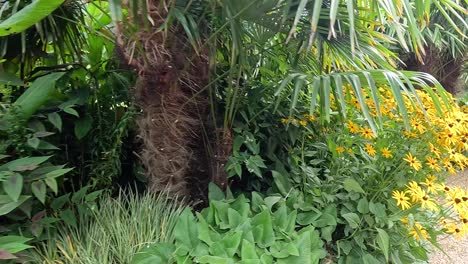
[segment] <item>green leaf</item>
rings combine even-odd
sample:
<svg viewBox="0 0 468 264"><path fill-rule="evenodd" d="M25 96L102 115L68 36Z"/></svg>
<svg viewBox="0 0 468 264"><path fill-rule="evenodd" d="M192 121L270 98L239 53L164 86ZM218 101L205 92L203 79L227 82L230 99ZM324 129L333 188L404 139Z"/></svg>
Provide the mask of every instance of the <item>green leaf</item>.
<svg viewBox="0 0 468 264"><path fill-rule="evenodd" d="M365 194L365 192L357 181L351 178L348 178L344 180L344 187L346 191L350 192L352 191Z"/></svg>
<svg viewBox="0 0 468 264"><path fill-rule="evenodd" d="M57 73L52 73L45 76L39 78L35 80L27 90L14 102L14 106L18 107L18 112L22 118L27 119L30 117L42 106L51 98L51 95L55 88L56 81L62 77L66 73L61 72Z"/></svg>
<svg viewBox="0 0 468 264"><path fill-rule="evenodd" d="M144 264L165 263L171 263L172 254L175 250L175 245L168 243L155 243L148 247L144 247L141 251L135 254L132 259L131 264Z"/></svg>
<svg viewBox="0 0 468 264"><path fill-rule="evenodd" d="M376 229L378 233L376 240L377 238L377 244L384 254L385 257L387 262L388 262L389 256L389 248L390 246L389 237L386 231L382 229L378 228L376 228Z"/></svg>
<svg viewBox="0 0 468 264"><path fill-rule="evenodd" d="M272 221L269 211L265 210L253 217L252 222L253 230L253 234L256 240L257 245L262 248L270 247L275 241L275 236L273 228Z"/></svg>
<svg viewBox="0 0 468 264"><path fill-rule="evenodd" d="M342 214L342 216L349 224L351 228L358 228L360 223L360 219L358 215L355 213L345 213L347 214Z"/></svg>
<svg viewBox="0 0 468 264"><path fill-rule="evenodd" d="M84 187L83 187L72 195L71 201L74 203L78 203L84 199L85 199L87 192L90 187L91 186L86 186Z"/></svg>
<svg viewBox="0 0 468 264"><path fill-rule="evenodd" d="M31 189L33 193L38 199L38 200L42 202L42 204L45 204L46 192L46 185L41 181L36 181L31 184Z"/></svg>
<svg viewBox="0 0 468 264"><path fill-rule="evenodd" d="M221 201L225 199L225 195L223 191L215 184L211 182L208 187L209 187L209 189L208 196L210 201L214 200L217 201Z"/></svg>
<svg viewBox="0 0 468 264"><path fill-rule="evenodd" d="M64 169L58 169L50 172L46 174L45 173L45 178L56 178L65 174L71 171L72 170L74 169L72 168L68 168Z"/></svg>
<svg viewBox="0 0 468 264"><path fill-rule="evenodd" d="M40 139L36 137L31 137L33 138L29 138L27 141L27 144L32 147L32 148L37 149L40 143Z"/></svg>
<svg viewBox="0 0 468 264"><path fill-rule="evenodd" d="M362 260L364 264L374 264L381 263L381 261L380 261L370 254L368 253L363 256Z"/></svg>
<svg viewBox="0 0 468 264"><path fill-rule="evenodd" d="M4 71L1 71L0 74L0 85L8 85L21 86L25 86L24 82L19 78L16 75L8 73Z"/></svg>
<svg viewBox="0 0 468 264"><path fill-rule="evenodd" d="M226 252L228 257L233 257L237 251L240 244L243 232L241 231L237 232L234 232L234 234L231 234L226 236L220 241L222 244Z"/></svg>
<svg viewBox="0 0 468 264"><path fill-rule="evenodd" d="M71 115L78 117L80 117L78 112L73 108L70 106L68 107L66 107L62 110L65 112Z"/></svg>
<svg viewBox="0 0 468 264"><path fill-rule="evenodd" d="M57 183L55 178L45 178L44 180L48 187L56 194L58 193L58 188Z"/></svg>
<svg viewBox="0 0 468 264"><path fill-rule="evenodd" d="M20 196L22 190L23 184L23 177L21 174L15 173L6 179L3 183L3 188L6 194L15 202L17 202Z"/></svg>
<svg viewBox="0 0 468 264"><path fill-rule="evenodd" d="M180 248L181 252L188 252L193 249L195 249L200 242L198 238L198 231L195 218L189 208L186 208L179 217L174 229L173 233L176 241L180 244Z"/></svg>
<svg viewBox="0 0 468 264"><path fill-rule="evenodd" d="M55 112L53 113L48 114L48 119L51 124L61 132L62 130L62 120L59 114Z"/></svg>
<svg viewBox="0 0 468 264"><path fill-rule="evenodd" d="M66 0L36 0L31 3L5 20L0 23L0 37L6 36L22 32L35 24L49 15L62 4Z"/></svg>
<svg viewBox="0 0 468 264"><path fill-rule="evenodd" d="M74 129L75 135L78 139L81 139L85 137L91 129L93 120L92 119L90 116L86 116L76 121Z"/></svg>
<svg viewBox="0 0 468 264"><path fill-rule="evenodd" d="M15 171L23 171L32 170L36 169L38 165L44 162L50 158L52 156L41 156L37 157L28 157L17 159L0 166L0 171L6 170Z"/></svg>
<svg viewBox="0 0 468 264"><path fill-rule="evenodd" d="M363 198L359 200L357 208L358 212L363 214L367 214L369 211L369 204L366 198Z"/></svg>
<svg viewBox="0 0 468 264"><path fill-rule="evenodd" d="M10 197L6 195L0 195L0 216L7 214L12 211L18 207L31 197L32 196L25 196L23 195L18 198L18 201L12 201Z"/></svg>
<svg viewBox="0 0 468 264"><path fill-rule="evenodd" d="M275 184L278 189L281 193L283 195L287 195L291 189L292 188L291 184L285 175L282 174L276 171L271 171Z"/></svg>
<svg viewBox="0 0 468 264"><path fill-rule="evenodd" d="M259 258L256 252L256 249L254 244L244 239L242 242L241 253L241 259L244 260L259 260Z"/></svg>
<svg viewBox="0 0 468 264"><path fill-rule="evenodd" d="M60 212L60 218L68 225L75 227L77 227L77 220L75 215L71 209L67 209L65 210Z"/></svg>

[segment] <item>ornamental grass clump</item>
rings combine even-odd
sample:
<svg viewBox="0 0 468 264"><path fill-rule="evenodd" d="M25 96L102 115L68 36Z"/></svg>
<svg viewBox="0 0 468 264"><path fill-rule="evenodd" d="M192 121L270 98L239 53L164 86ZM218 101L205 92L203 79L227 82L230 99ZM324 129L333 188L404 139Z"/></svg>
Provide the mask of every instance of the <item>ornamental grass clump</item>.
<svg viewBox="0 0 468 264"><path fill-rule="evenodd" d="M58 230L58 233L53 235L38 249L38 253L34 256L33 263L105 264L118 263L130 263L134 255L141 249L155 242L174 242L173 230L179 216L184 208L181 204L172 200L165 194L157 194L147 193L141 196L132 192L128 193L121 191L117 197L104 197L91 216L81 220L77 227L67 226Z"/></svg>

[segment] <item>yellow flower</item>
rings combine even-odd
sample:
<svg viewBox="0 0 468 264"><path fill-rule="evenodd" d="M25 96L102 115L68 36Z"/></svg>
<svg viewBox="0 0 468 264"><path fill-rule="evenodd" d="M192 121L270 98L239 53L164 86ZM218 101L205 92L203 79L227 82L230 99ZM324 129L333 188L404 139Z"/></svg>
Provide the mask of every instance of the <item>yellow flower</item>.
<svg viewBox="0 0 468 264"><path fill-rule="evenodd" d="M307 121L303 120L299 120L298 123L302 126L306 126L307 125Z"/></svg>
<svg viewBox="0 0 468 264"><path fill-rule="evenodd" d="M421 134L423 134L425 132L426 128L422 124L417 122L418 121L413 120L409 123L411 123L411 127L416 130Z"/></svg>
<svg viewBox="0 0 468 264"><path fill-rule="evenodd" d="M428 196L424 193L420 200L421 204L421 208L426 208L433 211L437 211L438 209L438 208L435 202L431 200L429 196Z"/></svg>
<svg viewBox="0 0 468 264"><path fill-rule="evenodd" d="M373 145L368 143L365 145L365 149L368 154L373 157L374 156L376 155L376 151Z"/></svg>
<svg viewBox="0 0 468 264"><path fill-rule="evenodd" d="M402 191L393 191L392 196L397 202L397 206L401 206L402 209L405 210L411 207L411 205L408 200L410 199L407 196L406 198L406 193Z"/></svg>
<svg viewBox="0 0 468 264"><path fill-rule="evenodd" d="M424 192L420 186L414 181L412 181L408 183L407 188L408 188L407 193L409 193L411 197L411 201L414 202L418 201L419 200L424 196Z"/></svg>
<svg viewBox="0 0 468 264"><path fill-rule="evenodd" d="M358 133L360 129L360 127L351 121L348 121L346 125L348 129L349 129L351 133Z"/></svg>
<svg viewBox="0 0 468 264"><path fill-rule="evenodd" d="M438 166L437 161L437 160L431 157L429 157L425 160L427 161L426 164L432 169L438 172L442 171L441 170L440 166Z"/></svg>
<svg viewBox="0 0 468 264"><path fill-rule="evenodd" d="M386 147L382 148L381 147L381 151L382 155L386 158L388 158L392 157L392 154L390 150Z"/></svg>
<svg viewBox="0 0 468 264"><path fill-rule="evenodd" d="M408 153L404 159L404 160L408 162L410 166L414 168L417 171L422 168L422 166L420 162L418 161L416 157L413 157L411 153Z"/></svg>
<svg viewBox="0 0 468 264"><path fill-rule="evenodd" d="M418 135L416 133L409 131L405 131L404 134L409 138L417 138Z"/></svg>
<svg viewBox="0 0 468 264"><path fill-rule="evenodd" d="M346 150L342 147L340 146L339 145L336 149L337 153L341 154L342 153Z"/></svg>
<svg viewBox="0 0 468 264"><path fill-rule="evenodd" d="M352 154L354 154L354 150L351 148L347 148L347 153Z"/></svg>
<svg viewBox="0 0 468 264"><path fill-rule="evenodd" d="M440 157L440 153L439 149L432 144L433 143L428 143L431 153L435 154L439 159Z"/></svg>
<svg viewBox="0 0 468 264"><path fill-rule="evenodd" d="M465 234L467 230L468 229L457 226L455 223L450 223L445 226L446 232L454 235L457 239L462 239Z"/></svg>
<svg viewBox="0 0 468 264"><path fill-rule="evenodd" d="M417 241L420 241L422 237L422 239L428 239L429 237L429 236L427 232L419 223L415 223L413 227L410 231L409 234L413 236Z"/></svg>
<svg viewBox="0 0 468 264"><path fill-rule="evenodd" d="M375 136L372 130L368 128L362 128L361 131L361 133L364 138L371 139L375 138Z"/></svg>
<svg viewBox="0 0 468 264"><path fill-rule="evenodd" d="M429 177L425 180L426 181L421 183L421 184L426 186L428 193L431 193L436 194L437 192L437 185L431 177Z"/></svg>

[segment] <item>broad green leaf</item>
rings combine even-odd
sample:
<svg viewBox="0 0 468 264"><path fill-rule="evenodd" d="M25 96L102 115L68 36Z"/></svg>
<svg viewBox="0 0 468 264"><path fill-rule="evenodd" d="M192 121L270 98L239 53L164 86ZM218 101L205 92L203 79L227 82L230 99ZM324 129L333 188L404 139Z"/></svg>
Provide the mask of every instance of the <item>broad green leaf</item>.
<svg viewBox="0 0 468 264"><path fill-rule="evenodd" d="M78 139L81 139L85 137L91 129L93 120L92 119L90 116L86 116L82 118L76 121L75 120L75 125L74 129L75 135Z"/></svg>
<svg viewBox="0 0 468 264"><path fill-rule="evenodd" d="M259 260L259 258L257 254L256 249L254 244L244 239L242 242L241 251L241 259L244 260Z"/></svg>
<svg viewBox="0 0 468 264"><path fill-rule="evenodd" d="M285 175L282 174L276 171L271 171L275 184L278 189L282 195L287 195L291 189L292 188L291 184Z"/></svg>
<svg viewBox="0 0 468 264"><path fill-rule="evenodd" d="M5 195L0 195L0 216L7 214L17 208L23 203L31 197L32 196L20 196L16 202L11 200L9 196Z"/></svg>
<svg viewBox="0 0 468 264"><path fill-rule="evenodd" d="M228 257L233 257L238 250L242 237L242 231L238 232L234 232L234 233L224 237L220 242L223 246L226 252Z"/></svg>
<svg viewBox="0 0 468 264"><path fill-rule="evenodd" d="M343 181L344 186L345 190L349 192L353 191L356 192L365 194L365 192L357 181L351 178L348 178Z"/></svg>
<svg viewBox="0 0 468 264"><path fill-rule="evenodd" d="M80 117L78 112L73 108L70 106L71 107L67 107L63 108L63 111L71 115L78 117Z"/></svg>
<svg viewBox="0 0 468 264"><path fill-rule="evenodd" d="M45 204L46 192L46 185L41 181L36 181L31 184L31 189L33 193L38 199L38 200L42 202L42 204Z"/></svg>
<svg viewBox="0 0 468 264"><path fill-rule="evenodd" d="M4 71L0 71L0 85L8 85L21 86L25 86L24 82L19 78L16 75L8 73Z"/></svg>
<svg viewBox="0 0 468 264"><path fill-rule="evenodd" d="M59 114L55 112L53 113L48 114L48 118L49 122L61 132L62 130L62 120Z"/></svg>
<svg viewBox="0 0 468 264"><path fill-rule="evenodd" d="M221 201L225 199L225 195L223 191L215 184L214 183L210 183L208 187L209 187L209 193L208 191L209 200Z"/></svg>
<svg viewBox="0 0 468 264"><path fill-rule="evenodd" d="M385 257L387 262L388 262L389 256L389 250L390 246L389 237L386 231L382 229L378 228L376 228L376 229L378 233L377 238L376 237L378 247L381 249Z"/></svg>
<svg viewBox="0 0 468 264"><path fill-rule="evenodd" d="M351 228L358 228L360 223L360 219L358 215L355 213L345 213L347 214L342 214L342 216L349 224Z"/></svg>
<svg viewBox="0 0 468 264"><path fill-rule="evenodd" d="M56 194L58 193L58 188L57 183L55 178L45 178L44 180L48 187Z"/></svg>
<svg viewBox="0 0 468 264"><path fill-rule="evenodd" d="M270 246L274 243L275 239L275 235L274 233L272 220L269 211L265 210L253 217L252 221L253 231L254 237L258 246L262 248L265 248Z"/></svg>
<svg viewBox="0 0 468 264"><path fill-rule="evenodd" d="M189 208L186 208L179 217L179 218L175 226L173 231L175 239L180 245L180 249L183 252L188 252L193 249L195 249L200 242L198 238L198 231L195 218Z"/></svg>
<svg viewBox="0 0 468 264"><path fill-rule="evenodd" d="M37 149L40 143L40 139L36 137L33 137L29 139L28 138L27 143L28 145L35 149Z"/></svg>
<svg viewBox="0 0 468 264"><path fill-rule="evenodd" d="M45 178L56 178L65 174L71 171L72 170L74 169L72 168L68 168L64 169L58 169L50 172L46 174L45 173Z"/></svg>
<svg viewBox="0 0 468 264"><path fill-rule="evenodd" d="M66 0L36 0L31 3L8 18L0 23L0 37L9 35L21 32L27 29L43 19L50 14L62 4Z"/></svg>
<svg viewBox="0 0 468 264"><path fill-rule="evenodd" d="M157 243L144 248L133 256L131 264L144 264L165 263L170 263L172 255L175 250L175 245L168 243Z"/></svg>
<svg viewBox="0 0 468 264"><path fill-rule="evenodd" d="M28 119L32 115L45 103L50 99L51 95L55 88L56 81L62 77L66 73L60 72L56 73L52 73L45 76L39 78L35 80L27 90L14 102L14 106L19 107L18 112L23 118Z"/></svg>
<svg viewBox="0 0 468 264"><path fill-rule="evenodd" d="M18 202L23 186L23 177L20 173L15 173L9 177L4 181L3 182L3 189L8 196L15 202Z"/></svg>
<svg viewBox="0 0 468 264"><path fill-rule="evenodd" d="M41 156L37 157L28 157L17 159L0 166L0 171L6 170L15 171L23 171L32 170L36 169L38 165L44 162L50 158L52 156Z"/></svg>
<svg viewBox="0 0 468 264"><path fill-rule="evenodd" d="M74 212L70 209L66 209L66 210L60 212L60 218L68 225L75 227L77 227L77 220Z"/></svg>

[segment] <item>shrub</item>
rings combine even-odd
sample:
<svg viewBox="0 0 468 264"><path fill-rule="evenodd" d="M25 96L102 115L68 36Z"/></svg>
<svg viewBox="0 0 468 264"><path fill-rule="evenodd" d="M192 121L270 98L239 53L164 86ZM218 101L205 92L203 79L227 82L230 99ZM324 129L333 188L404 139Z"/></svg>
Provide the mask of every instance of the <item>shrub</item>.
<svg viewBox="0 0 468 264"><path fill-rule="evenodd" d="M300 224L315 225L313 218L324 213L330 204L336 204L337 224L334 230L320 229L322 238L328 242L331 252L340 264L366 259L371 263L390 261L397 263L413 263L418 260L427 260L428 243L436 244L437 235L445 233L461 236L468 231L466 192L460 189L450 189L443 184L447 174L453 174L467 167L468 115L450 101L447 105L434 104L432 98L436 95L417 90L420 100L415 97L404 95L402 104L409 110L406 117L399 114L398 105L388 89L380 89L380 105L376 106L370 96L364 92L363 97L370 112L379 121L373 128L362 115L357 95L344 88L344 97L349 106L346 126L336 126L339 116L334 116L329 124L317 123L318 116L306 114L282 119L288 131L297 131L297 141L288 144L288 162L276 167L273 175L276 190L284 195L298 196L309 204L311 215ZM331 109L339 107L339 100L332 97ZM446 114L441 117L436 109L440 110ZM422 104L424 108L415 106Z"/></svg>
<svg viewBox="0 0 468 264"><path fill-rule="evenodd" d="M135 256L132 264L153 263L207 263L211 264L222 263L281 263L298 264L317 263L327 255L318 232L313 226L297 228L297 210L292 207L287 200L279 196L273 196L263 197L259 194L254 192L250 201L243 194L234 199L229 194L226 200L219 190L216 196L211 195L210 206L194 216L190 210L186 209L179 218L174 230L175 245L158 243L146 248Z"/></svg>
<svg viewBox="0 0 468 264"><path fill-rule="evenodd" d="M158 195L148 193L140 197L133 193L125 193L121 191L116 199L109 196L102 198L94 213L82 219L78 223L77 228L70 225L58 230L57 234L51 236L33 256L33 263L77 263L84 264L129 263L135 253L152 242L173 242L173 229L179 215L182 211L183 207L179 204L171 200L164 194Z"/></svg>

